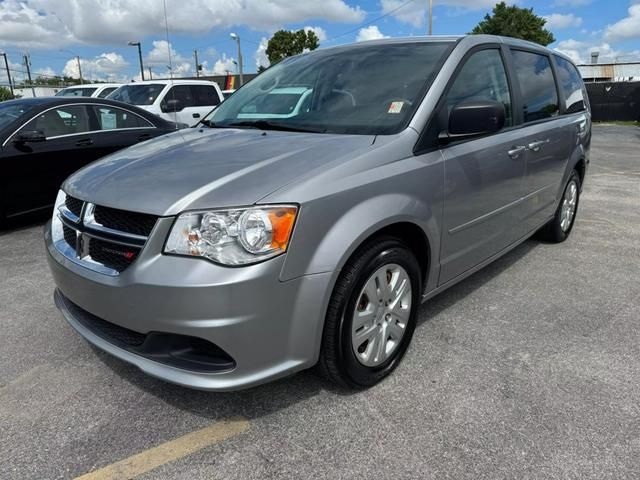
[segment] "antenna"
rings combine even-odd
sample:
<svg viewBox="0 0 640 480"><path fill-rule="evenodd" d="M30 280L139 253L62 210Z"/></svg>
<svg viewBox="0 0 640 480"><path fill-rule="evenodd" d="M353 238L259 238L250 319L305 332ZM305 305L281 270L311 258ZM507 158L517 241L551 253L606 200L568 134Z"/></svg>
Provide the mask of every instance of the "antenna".
<svg viewBox="0 0 640 480"><path fill-rule="evenodd" d="M173 70L171 52L171 45L170 41L168 21L166 4L166 0L163 0L166 39L168 52L169 67L170 75L170 80L172 100L174 100L174 106L175 104L175 92L173 80ZM174 117L175 127L177 131L178 129L177 114L174 110Z"/></svg>

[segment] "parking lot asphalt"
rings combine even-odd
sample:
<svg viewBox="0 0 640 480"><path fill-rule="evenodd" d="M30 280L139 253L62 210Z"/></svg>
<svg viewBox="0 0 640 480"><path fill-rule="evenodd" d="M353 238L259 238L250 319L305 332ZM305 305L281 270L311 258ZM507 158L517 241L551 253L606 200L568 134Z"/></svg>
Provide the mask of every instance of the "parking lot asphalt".
<svg viewBox="0 0 640 480"><path fill-rule="evenodd" d="M0 234L0 478L73 478L94 471L88 478L267 479L375 478L379 479L640 478L640 127L594 126L591 164L572 236L564 244L552 245L530 240L480 272L426 303L420 310L420 322L405 361L388 380L367 391L351 393L335 389L309 372L246 391L222 394L191 391L146 376L134 368L91 347L66 324L52 303L53 283L46 265L41 222L31 221Z"/></svg>

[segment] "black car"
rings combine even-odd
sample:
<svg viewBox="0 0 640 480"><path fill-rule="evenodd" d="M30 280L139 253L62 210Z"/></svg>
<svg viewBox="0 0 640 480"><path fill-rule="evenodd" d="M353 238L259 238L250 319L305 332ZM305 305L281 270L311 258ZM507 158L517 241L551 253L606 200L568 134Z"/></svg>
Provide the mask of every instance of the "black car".
<svg viewBox="0 0 640 480"><path fill-rule="evenodd" d="M0 223L13 217L51 207L55 201L56 193L64 179L72 173L91 162L113 152L143 141L174 131L181 126L134 106L106 99L88 98L51 97L14 100L0 103L0 160L2 167L0 178Z"/></svg>

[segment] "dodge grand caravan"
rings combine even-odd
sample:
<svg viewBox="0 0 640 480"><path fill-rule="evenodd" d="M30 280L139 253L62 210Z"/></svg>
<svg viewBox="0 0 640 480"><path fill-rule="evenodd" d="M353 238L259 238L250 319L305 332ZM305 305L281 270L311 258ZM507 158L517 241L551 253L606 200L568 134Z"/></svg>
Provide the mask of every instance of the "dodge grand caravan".
<svg viewBox="0 0 640 480"><path fill-rule="evenodd" d="M283 60L237 91L193 129L181 131L120 151L77 172L62 184L45 238L56 288L54 301L69 324L89 342L154 376L188 387L217 391L245 388L314 366L331 380L356 389L373 385L396 368L410 344L420 304L483 267L537 232L551 242L562 242L571 233L589 160L591 123L588 100L578 71L567 57L529 42L490 36L382 40L319 50ZM274 90L297 87L310 91L307 102L293 116L244 118L242 110L268 96L271 104L286 95L270 95Z"/></svg>

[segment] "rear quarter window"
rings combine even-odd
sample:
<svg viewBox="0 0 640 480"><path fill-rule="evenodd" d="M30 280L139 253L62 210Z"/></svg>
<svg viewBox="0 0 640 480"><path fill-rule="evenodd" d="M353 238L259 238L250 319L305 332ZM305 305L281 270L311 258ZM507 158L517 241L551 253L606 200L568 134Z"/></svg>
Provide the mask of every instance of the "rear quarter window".
<svg viewBox="0 0 640 480"><path fill-rule="evenodd" d="M555 58L557 67L558 81L565 100L565 109L566 113L575 113L585 110L586 106L584 85L581 77L575 66L564 58L557 56Z"/></svg>
<svg viewBox="0 0 640 480"><path fill-rule="evenodd" d="M522 96L524 121L528 122L540 120L556 116L559 111L559 100L554 77L549 57L545 55L524 51L512 50L513 63Z"/></svg>

